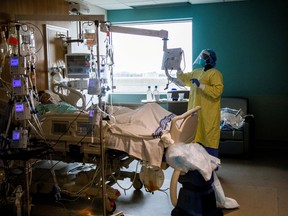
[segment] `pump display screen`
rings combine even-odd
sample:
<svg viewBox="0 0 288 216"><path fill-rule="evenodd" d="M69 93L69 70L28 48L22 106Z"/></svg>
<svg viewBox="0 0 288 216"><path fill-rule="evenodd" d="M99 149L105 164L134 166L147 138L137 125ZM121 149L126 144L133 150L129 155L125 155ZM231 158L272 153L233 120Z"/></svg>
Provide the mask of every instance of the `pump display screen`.
<svg viewBox="0 0 288 216"><path fill-rule="evenodd" d="M89 78L90 68L90 54L82 53L74 53L70 54L66 54L65 57L66 63L67 77L70 78Z"/></svg>
<svg viewBox="0 0 288 216"><path fill-rule="evenodd" d="M19 64L19 59L14 57L11 57L10 60L10 66L18 66Z"/></svg>
<svg viewBox="0 0 288 216"><path fill-rule="evenodd" d="M16 87L21 87L21 79L13 79L13 87L16 88L14 87L18 88Z"/></svg>
<svg viewBox="0 0 288 216"><path fill-rule="evenodd" d="M17 141L21 140L20 139L20 131L13 131L12 140Z"/></svg>
<svg viewBox="0 0 288 216"><path fill-rule="evenodd" d="M94 117L94 109L91 109L89 112L89 117Z"/></svg>
<svg viewBox="0 0 288 216"><path fill-rule="evenodd" d="M16 113L20 113L24 112L24 104L22 103L16 103L15 105L15 109Z"/></svg>

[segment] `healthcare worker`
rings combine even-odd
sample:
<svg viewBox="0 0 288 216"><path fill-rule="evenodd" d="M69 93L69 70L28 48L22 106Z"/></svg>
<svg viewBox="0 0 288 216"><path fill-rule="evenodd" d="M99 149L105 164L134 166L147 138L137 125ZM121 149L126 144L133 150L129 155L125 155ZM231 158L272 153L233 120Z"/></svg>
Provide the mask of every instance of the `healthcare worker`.
<svg viewBox="0 0 288 216"><path fill-rule="evenodd" d="M218 151L220 136L220 101L224 86L223 83L223 78L221 72L215 68L217 58L215 52L211 49L203 49L192 65L198 64L203 67L195 69L191 72L186 73L180 72L182 71L177 72L177 79L181 80L186 86L190 86L190 92L188 106L188 110L197 106L201 106L201 110L198 111L199 118L197 131L195 139L195 142L200 143L205 147L208 153L218 158Z"/></svg>
<svg viewBox="0 0 288 216"><path fill-rule="evenodd" d="M177 78L185 84L185 85L190 86L190 91L188 109L194 108L196 106L201 106L201 108L198 112L198 125L195 140L195 142L202 144L209 154L218 157L218 149L220 137L220 100L223 90L223 83L222 74L216 69L214 67L216 63L216 55L214 51L210 49L203 49L193 64L198 64L202 66L202 68L195 69L191 72L185 73L181 72L177 72ZM186 173L179 176L178 182L183 185L181 189L180 189L177 203L175 207L171 212L171 216L223 216L223 213L221 209L217 208L216 202L216 198L213 186L214 179L213 174L208 181L205 180L198 170L190 170Z"/></svg>

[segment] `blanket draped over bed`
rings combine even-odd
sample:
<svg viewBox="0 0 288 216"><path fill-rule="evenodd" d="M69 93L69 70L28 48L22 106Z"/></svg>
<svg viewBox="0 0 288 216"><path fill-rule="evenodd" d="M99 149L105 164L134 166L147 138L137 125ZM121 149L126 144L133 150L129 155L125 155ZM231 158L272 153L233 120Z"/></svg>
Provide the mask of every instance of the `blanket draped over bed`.
<svg viewBox="0 0 288 216"><path fill-rule="evenodd" d="M161 142L160 137L163 131L169 130L170 126L170 121L175 115L170 112L166 110L156 103L148 103L135 110L130 111L116 116L115 123L108 130L106 136L107 143L107 147L111 149L115 149L123 151L136 158L145 161L147 161L150 165L160 167L161 165L164 150L164 146Z"/></svg>

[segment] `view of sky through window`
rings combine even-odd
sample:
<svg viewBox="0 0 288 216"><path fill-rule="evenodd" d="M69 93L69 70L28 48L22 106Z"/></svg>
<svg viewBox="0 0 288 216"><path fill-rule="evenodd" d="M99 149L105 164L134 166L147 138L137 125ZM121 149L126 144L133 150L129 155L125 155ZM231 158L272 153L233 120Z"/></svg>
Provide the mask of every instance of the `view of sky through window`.
<svg viewBox="0 0 288 216"><path fill-rule="evenodd" d="M164 92L167 82L167 78L164 70L161 69L163 54L163 42L162 38L119 33L112 33L112 41L114 53L113 80L114 86L116 86L115 92L125 92L129 93L134 92L134 93L145 92L148 85L153 88L156 84L160 92ZM120 26L156 30L168 30L168 37L167 48L181 48L184 52L184 53L181 65L181 69L185 71L190 71L192 68L192 20L181 21L154 23L128 24ZM170 83L168 90L176 86ZM176 71L171 71L172 76L175 77Z"/></svg>

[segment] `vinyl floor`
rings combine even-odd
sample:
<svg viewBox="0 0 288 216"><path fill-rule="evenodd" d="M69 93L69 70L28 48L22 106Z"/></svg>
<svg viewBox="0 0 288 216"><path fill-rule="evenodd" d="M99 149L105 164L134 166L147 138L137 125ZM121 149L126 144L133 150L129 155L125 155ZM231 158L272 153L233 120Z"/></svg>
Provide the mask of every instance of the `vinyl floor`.
<svg viewBox="0 0 288 216"><path fill-rule="evenodd" d="M240 157L221 157L221 166L217 173L226 196L235 199L241 206L237 209L227 210L223 210L224 215L235 216L288 216L288 161L287 157L283 151L265 151L256 153L252 159L244 159ZM116 201L116 208L114 212L109 214L105 212L106 215L115 215L136 216L169 216L173 207L170 200L169 191L170 181L173 169L169 168L164 171L165 177L163 185L160 190L153 193L148 192L143 188L140 190L135 190L131 185L131 181L127 179L119 181L113 187L118 189L121 194ZM60 200L56 201L51 194L46 195L37 194L32 197L32 205L31 216L89 216L104 215L100 197L93 200L88 200L85 198L74 198L62 196ZM134 170L136 166L136 161L128 169ZM182 185L178 184L178 190Z"/></svg>

